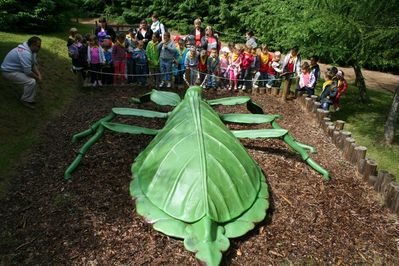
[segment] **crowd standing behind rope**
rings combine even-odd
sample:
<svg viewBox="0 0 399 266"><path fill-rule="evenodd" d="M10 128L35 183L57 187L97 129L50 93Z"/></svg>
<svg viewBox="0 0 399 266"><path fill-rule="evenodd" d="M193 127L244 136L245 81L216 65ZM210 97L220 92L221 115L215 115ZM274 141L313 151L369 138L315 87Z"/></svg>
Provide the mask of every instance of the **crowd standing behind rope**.
<svg viewBox="0 0 399 266"><path fill-rule="evenodd" d="M85 78L88 72L93 87L114 84L137 84L143 86L151 85L160 88L171 88L173 80L176 87L184 87L184 82L188 85L201 85L205 89L215 89L219 88L229 91L244 91L260 87L280 87L283 78L288 82L290 88L292 81L296 83L296 94L302 92L313 96L317 82L320 78L320 69L317 56L311 56L310 63L302 62L298 47L292 47L282 60L280 51L270 52L266 43L258 46L257 41L252 31L246 32L246 44L240 44L230 43L223 48L217 34L210 25L203 29L199 18L194 20L194 28L186 37L176 36L172 37L155 13L152 17L152 25L148 25L146 20L141 21L138 29L131 28L127 33L122 32L116 33L111 26L107 25L106 19L100 19L100 25L96 27L94 35L86 35L82 37L75 28L71 28L67 43L69 54L72 59L72 70ZM322 92L320 96L321 107L327 111L332 104L334 110L340 110L339 99L347 87L343 72L332 66L324 74L325 82L322 87Z"/></svg>

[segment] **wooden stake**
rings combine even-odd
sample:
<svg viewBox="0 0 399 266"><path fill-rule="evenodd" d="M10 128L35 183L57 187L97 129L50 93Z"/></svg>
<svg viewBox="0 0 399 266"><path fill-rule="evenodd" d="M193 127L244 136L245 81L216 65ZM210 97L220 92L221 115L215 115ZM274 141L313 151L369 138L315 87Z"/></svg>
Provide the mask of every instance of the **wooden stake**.
<svg viewBox="0 0 399 266"><path fill-rule="evenodd" d="M259 89L259 93L261 94L265 94L266 92L266 88L262 87L260 88Z"/></svg>
<svg viewBox="0 0 399 266"><path fill-rule="evenodd" d="M312 99L308 97L306 98L305 99L305 110L309 112L311 109L312 103Z"/></svg>
<svg viewBox="0 0 399 266"><path fill-rule="evenodd" d="M329 121L328 121L324 123L323 129L327 134L328 132L328 127L330 126L334 127L334 123ZM323 118L326 119L330 119L328 118Z"/></svg>
<svg viewBox="0 0 399 266"><path fill-rule="evenodd" d="M358 162L362 159L364 159L367 151L367 148L363 146L357 146L354 150L353 152L351 161L353 165L357 165Z"/></svg>
<svg viewBox="0 0 399 266"><path fill-rule="evenodd" d="M369 178L369 176L375 176L377 173L377 165L376 161L370 158L367 158L365 161L363 172L363 178L366 180L370 179Z"/></svg>
<svg viewBox="0 0 399 266"><path fill-rule="evenodd" d="M313 107L312 112L316 114L318 108L320 108L321 104L321 103L316 101L313 103Z"/></svg>
<svg viewBox="0 0 399 266"><path fill-rule="evenodd" d="M337 120L335 126L335 130L343 130L345 122L346 121L341 120Z"/></svg>
<svg viewBox="0 0 399 266"><path fill-rule="evenodd" d="M355 139L348 137L349 138L345 138L343 142L343 152L344 158L348 161L350 161L351 157L351 152L353 152L353 150L351 150L352 145L350 144L354 143L353 144L355 143Z"/></svg>
<svg viewBox="0 0 399 266"><path fill-rule="evenodd" d="M368 179L368 182L370 186L374 186L374 184L375 184L377 180L377 176L373 175L370 175Z"/></svg>
<svg viewBox="0 0 399 266"><path fill-rule="evenodd" d="M335 127L334 125L330 125L332 126L328 126L327 132L328 130L328 135L332 138Z"/></svg>
<svg viewBox="0 0 399 266"><path fill-rule="evenodd" d="M335 130L334 130L333 134L332 141L336 146L337 144L339 133L339 131Z"/></svg>
<svg viewBox="0 0 399 266"><path fill-rule="evenodd" d="M338 145L336 145L340 148L339 149L343 150L344 146L344 143L345 139L351 137L351 132L347 131L340 131L340 133L338 139Z"/></svg>
<svg viewBox="0 0 399 266"><path fill-rule="evenodd" d="M271 89L271 94L274 96L278 96L279 94L279 88L273 87Z"/></svg>
<svg viewBox="0 0 399 266"><path fill-rule="evenodd" d="M386 194L384 198L385 205L389 208L391 212L398 214L399 214L399 183L395 182L390 182L387 188Z"/></svg>

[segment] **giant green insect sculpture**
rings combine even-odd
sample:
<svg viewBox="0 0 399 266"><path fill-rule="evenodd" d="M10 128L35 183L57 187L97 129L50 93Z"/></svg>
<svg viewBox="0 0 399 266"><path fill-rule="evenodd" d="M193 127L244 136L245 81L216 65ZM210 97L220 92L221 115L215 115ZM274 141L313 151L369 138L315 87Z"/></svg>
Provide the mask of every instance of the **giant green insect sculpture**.
<svg viewBox="0 0 399 266"><path fill-rule="evenodd" d="M176 106L172 112L166 113L130 108L113 108L111 114L98 121L87 130L73 136L74 141L92 135L80 150L76 158L66 171L64 177L68 179L90 146L100 138L106 129L117 132L156 135L146 149L139 154L132 166L133 181L130 186L131 195L136 199L136 211L153 225L154 229L173 237L184 239L184 245L187 250L195 252L198 259L209 265L219 265L223 252L229 248L229 239L241 236L254 228L254 223L263 221L268 207L268 189L261 169L250 156L237 138L281 138L292 148L297 151L308 164L322 174L325 179L329 179L328 172L310 158L306 151L315 152L314 148L298 142L275 122L279 115L265 115L260 107L245 96L210 100L202 99L202 88L197 86L188 89L183 100L175 93L154 90L138 99L132 98L137 103L152 101L161 105ZM115 115L167 118L164 128L158 130L109 122ZM245 103L252 114L219 114L212 109L211 105L232 105ZM222 122L243 123L271 123L272 129L230 131Z"/></svg>

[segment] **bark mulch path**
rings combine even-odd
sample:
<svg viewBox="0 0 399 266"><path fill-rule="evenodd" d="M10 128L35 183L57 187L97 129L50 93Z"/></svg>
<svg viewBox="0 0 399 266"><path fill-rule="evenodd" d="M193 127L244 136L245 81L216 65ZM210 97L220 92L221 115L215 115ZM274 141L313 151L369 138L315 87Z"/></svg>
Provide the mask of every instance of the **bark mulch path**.
<svg viewBox="0 0 399 266"><path fill-rule="evenodd" d="M42 134L44 141L32 151L20 166L19 175L15 176L12 190L0 204L0 264L7 265L178 265L193 265L197 263L193 254L184 249L182 241L171 238L157 232L139 216L135 214L135 205L129 194L130 168L135 157L148 145L152 137L108 133L90 150L69 182L64 181L63 173L82 143L74 144L70 142L72 134L86 129L92 122L109 113L112 107L134 107L128 103L129 96L138 96L144 93L143 89L120 88L84 93L54 120L49 122ZM318 148L318 153L310 156L330 171L332 178L330 182L325 181L280 140L244 140L243 144L265 172L270 192L270 207L266 219L245 236L231 240L231 247L224 255L222 265L341 264L374 264L399 265L399 226L396 217L390 215L374 191L355 174L355 169L345 161L339 152L326 136L294 102L282 103L271 95L257 95L252 98L261 105L267 113L275 113L283 115L279 123L301 142L310 144ZM128 118L116 120L148 127L161 128L164 121L152 119ZM244 106L216 108L221 112L247 112ZM206 98L225 97L226 92L206 92ZM147 102L141 107L164 111L170 110ZM227 125L232 128L260 128L256 126Z"/></svg>

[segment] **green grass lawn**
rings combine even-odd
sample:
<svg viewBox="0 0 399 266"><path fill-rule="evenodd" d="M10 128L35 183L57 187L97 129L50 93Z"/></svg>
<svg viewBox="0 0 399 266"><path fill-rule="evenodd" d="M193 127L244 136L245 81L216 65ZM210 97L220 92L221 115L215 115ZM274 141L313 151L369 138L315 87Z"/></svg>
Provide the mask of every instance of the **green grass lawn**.
<svg viewBox="0 0 399 266"><path fill-rule="evenodd" d="M392 103L393 94L383 92L369 89L368 94L371 100L366 104L360 104L358 90L354 85L349 85L347 90L341 98L340 102L342 109L336 112L332 113L332 120L346 120L345 129L351 132L357 144L368 147L367 156L376 160L378 164L378 169L383 169L388 171L395 175L399 181L399 130L397 130L395 135L394 144L390 147L385 146L383 142L384 129L384 125Z"/></svg>
<svg viewBox="0 0 399 266"><path fill-rule="evenodd" d="M39 61L40 67L43 77L43 88L40 88L36 99L38 102L35 110L28 109L19 102L22 91L22 89L7 81L0 76L0 82L1 86L0 97L0 198L4 195L10 183L10 179L15 172L16 166L24 160L24 155L32 146L40 141L38 134L40 128L44 126L48 121L72 99L77 96L79 92L76 87L75 78L73 74L70 70L71 64L67 53L66 42L68 35L68 28L58 33L43 35L38 35L42 40L42 48L39 53ZM12 48L25 41L33 35L0 32L0 63ZM92 27L85 25L78 25L79 31L83 33L91 32Z"/></svg>

